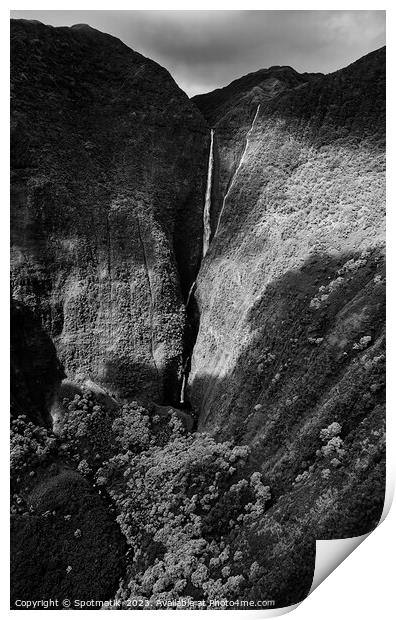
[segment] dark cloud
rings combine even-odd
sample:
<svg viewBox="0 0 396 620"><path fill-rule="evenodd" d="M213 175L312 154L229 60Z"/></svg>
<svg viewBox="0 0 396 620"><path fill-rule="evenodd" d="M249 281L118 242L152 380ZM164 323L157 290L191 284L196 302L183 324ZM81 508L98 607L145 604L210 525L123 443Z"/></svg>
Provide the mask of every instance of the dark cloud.
<svg viewBox="0 0 396 620"><path fill-rule="evenodd" d="M300 71L318 71L327 73L347 65L367 53L385 44L385 11L12 11L12 16L38 20L50 25L71 25L77 23L87 23L94 27L118 37L130 47L155 60L168 69L181 87L190 95L208 91L223 85L244 74L273 65L289 65Z"/></svg>

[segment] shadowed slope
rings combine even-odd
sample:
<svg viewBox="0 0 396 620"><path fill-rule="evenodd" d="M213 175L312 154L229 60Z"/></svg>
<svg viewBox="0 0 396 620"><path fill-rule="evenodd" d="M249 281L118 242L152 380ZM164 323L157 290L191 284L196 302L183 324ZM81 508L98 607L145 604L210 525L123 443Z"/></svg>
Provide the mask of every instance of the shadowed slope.
<svg viewBox="0 0 396 620"><path fill-rule="evenodd" d="M11 369L11 413L14 418L23 413L34 423L50 428L52 424L50 413L51 406L61 382L65 375L57 357L55 348L52 342L30 310L23 303L12 300L11 305L10 331L11 339L10 363Z"/></svg>
<svg viewBox="0 0 396 620"><path fill-rule="evenodd" d="M118 40L86 26L56 29L33 21L11 21L12 99L12 271L14 295L34 309L53 338L68 375L89 376L120 394L136 392L134 385L138 378L130 370L135 364L151 368L143 387L147 395L167 401L177 401L186 318L181 299L197 270L201 253L202 215L205 186L205 155L209 145L205 122L165 69L126 47ZM129 363L115 375L108 376L106 367L125 357ZM179 269L183 279L181 291Z"/></svg>

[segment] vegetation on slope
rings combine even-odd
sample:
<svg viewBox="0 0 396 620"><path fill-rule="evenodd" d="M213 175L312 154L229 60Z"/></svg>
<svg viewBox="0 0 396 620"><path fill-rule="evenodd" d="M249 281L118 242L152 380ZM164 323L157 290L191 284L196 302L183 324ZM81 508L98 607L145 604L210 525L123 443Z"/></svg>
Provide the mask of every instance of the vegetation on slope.
<svg viewBox="0 0 396 620"><path fill-rule="evenodd" d="M266 103L260 111L247 155L228 198L218 235L213 241L197 282L196 297L200 311L200 330L192 362L191 387L194 403L203 412L202 427L215 426L220 417L225 420L220 429L226 433L229 427L226 421L238 398L245 399L241 421L251 413L257 393L251 390L251 369L248 364L260 366L257 380L269 388L281 365L291 357L293 364L282 371L279 386L289 380L297 385L306 372L313 391L321 376L315 369L315 358L321 350L331 356L332 343L341 338L341 334L332 334L340 314L340 323L353 324L353 305L348 303L381 264L384 231L384 51L379 50L344 70L289 91ZM330 295L316 313L309 303L318 289L341 277L337 272L350 260L358 261L366 251L373 256L362 269L348 272L334 298ZM371 292L361 303L361 329L371 329L364 317L366 304L374 325L383 317L383 306ZM324 337L322 345L315 349L307 339ZM278 393L273 387L273 403L275 407ZM276 357L267 369L268 355ZM338 299L338 304L332 305L331 299Z"/></svg>
<svg viewBox="0 0 396 620"><path fill-rule="evenodd" d="M146 408L134 402L111 411L98 404L92 392L86 391L63 403L67 412L59 436L54 436L19 417L12 426L12 457L14 540L13 593L21 593L22 574L26 576L22 593L38 597L71 593L77 598L90 598L96 593L100 600L113 597L117 591L118 608L177 608L189 600L192 607L207 608L213 600L268 600L280 607L302 599L309 590L313 576L315 540L332 531L334 537L363 533L373 528L382 509L384 428L377 425L375 414L367 414L360 427L350 435L336 420L316 431L311 438L314 456L292 483L284 482L284 493L277 498L269 485L270 475L257 472L250 447L236 445L233 441L219 442L206 433L187 433L173 410L167 417L158 416L154 407ZM40 573L32 576L23 546L27 549L35 565L40 554ZM125 538L125 565L120 557L122 547L116 536L115 519ZM101 569L86 582L90 562ZM110 583L103 587L109 569L117 571ZM96 543L102 537L107 540L105 550ZM44 553L40 542L43 535L47 542Z"/></svg>
<svg viewBox="0 0 396 620"><path fill-rule="evenodd" d="M385 269L384 265L385 117L385 49L381 49L332 75L317 77L303 84L264 101L254 88L243 96L260 108L246 156L228 197L218 235L213 239L197 280L195 297L200 313L200 328L192 359L189 387L193 405L200 412L198 428L222 440L231 438L252 448L252 462L271 490L273 503L258 529L263 535L263 548L270 546L274 565L281 565L282 548L310 549L309 539L357 536L374 527L382 512L385 480ZM228 153L240 152L239 119L246 111L237 99L231 99L231 109L218 122L218 183L220 200L228 173ZM336 422L341 429L334 447L324 454L319 433ZM293 561L291 555L282 580L297 571L299 550ZM292 601L293 581L292 577L283 599ZM260 587L274 582L268 573ZM217 94L213 94L213 105L216 110Z"/></svg>

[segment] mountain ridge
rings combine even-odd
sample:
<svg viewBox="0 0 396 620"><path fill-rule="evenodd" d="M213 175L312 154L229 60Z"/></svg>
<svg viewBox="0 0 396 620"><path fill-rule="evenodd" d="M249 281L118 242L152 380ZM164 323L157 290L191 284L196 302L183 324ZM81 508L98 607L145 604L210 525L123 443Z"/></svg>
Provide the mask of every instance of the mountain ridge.
<svg viewBox="0 0 396 620"><path fill-rule="evenodd" d="M295 87L315 78L318 74L299 73L291 67L287 66L274 66L267 69L261 69L236 79L227 85L204 94L192 97L192 101L196 104L213 128L224 117L227 112L227 107L224 111L224 105L237 98L240 100L250 92L253 88L260 88L262 96L267 94L268 99L286 89ZM256 92L257 98L260 92ZM267 82L267 88L264 87Z"/></svg>
<svg viewBox="0 0 396 620"><path fill-rule="evenodd" d="M364 63L371 57L385 52L387 46L382 46L370 52L339 69L327 73L315 72L304 72L300 73L289 65L276 65L266 68L262 68L244 75L231 81L229 84L204 93L195 95L191 98L204 115L207 120L215 126L221 119L217 108L234 96L246 94L248 90L257 86L267 79L273 77L284 78L285 86L278 94L290 88L295 88L307 84L313 80L336 74L352 67L358 63Z"/></svg>

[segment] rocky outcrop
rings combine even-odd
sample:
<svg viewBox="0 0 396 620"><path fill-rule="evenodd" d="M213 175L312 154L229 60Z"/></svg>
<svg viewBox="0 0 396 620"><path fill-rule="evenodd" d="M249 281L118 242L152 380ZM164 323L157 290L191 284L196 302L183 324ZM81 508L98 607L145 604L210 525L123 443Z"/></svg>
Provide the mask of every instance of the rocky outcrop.
<svg viewBox="0 0 396 620"><path fill-rule="evenodd" d="M12 98L12 201L11 205L13 294L39 316L43 326L52 337L69 378L91 379L124 397L139 395L170 403L178 401L184 337L187 323L183 300L196 274L202 250L202 214L209 135L202 117L164 68L126 47L119 40L83 25L59 29L24 20L11 21Z"/></svg>
<svg viewBox="0 0 396 620"><path fill-rule="evenodd" d="M284 89L269 99L256 86L219 107L219 93L213 92L213 116L208 112L211 94L195 100L212 123L215 119L219 158L227 161L217 166L217 192L221 199L227 185L228 152L241 153L241 132L246 136L259 103L260 109L249 138L249 146L227 198L221 222L200 270L194 295L200 314L200 327L192 359L189 387L193 406L199 411L199 428L221 437L232 437L252 445L256 461L277 496L289 492L294 480L312 467L320 448L319 431L335 420L342 426L342 440L348 443L350 452L359 452L365 432L380 446L384 431L384 255L384 85L385 53L384 48L331 75L311 77L308 81ZM360 467L356 462L339 482L339 494L345 493ZM239 120L246 111L245 101L251 101L248 111L250 123L240 130ZM228 131L228 146L222 139Z"/></svg>

